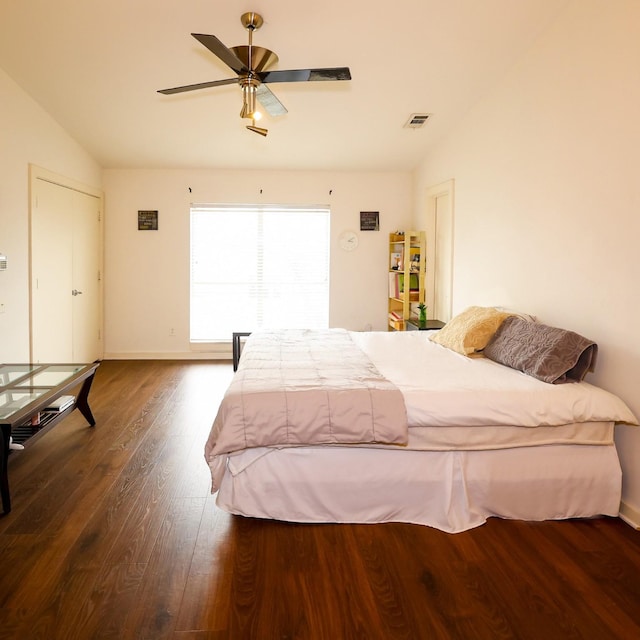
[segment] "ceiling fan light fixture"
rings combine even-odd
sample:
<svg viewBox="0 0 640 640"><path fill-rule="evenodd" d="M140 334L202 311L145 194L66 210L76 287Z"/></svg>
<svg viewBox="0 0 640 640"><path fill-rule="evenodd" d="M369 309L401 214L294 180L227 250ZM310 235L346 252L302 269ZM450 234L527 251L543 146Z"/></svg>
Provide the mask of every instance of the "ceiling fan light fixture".
<svg viewBox="0 0 640 640"><path fill-rule="evenodd" d="M258 84L255 80L247 79L241 86L242 90L243 102L242 108L239 117L254 120L258 120L262 118L261 112L257 110L256 104L256 100Z"/></svg>
<svg viewBox="0 0 640 640"><path fill-rule="evenodd" d="M253 119L256 108L256 86L249 82L242 84L242 92L243 102L240 117L245 118Z"/></svg>
<svg viewBox="0 0 640 640"><path fill-rule="evenodd" d="M247 125L246 128L251 131L255 132L264 137L266 137L268 133L268 129L262 128L255 126L255 120L254 120L252 125Z"/></svg>

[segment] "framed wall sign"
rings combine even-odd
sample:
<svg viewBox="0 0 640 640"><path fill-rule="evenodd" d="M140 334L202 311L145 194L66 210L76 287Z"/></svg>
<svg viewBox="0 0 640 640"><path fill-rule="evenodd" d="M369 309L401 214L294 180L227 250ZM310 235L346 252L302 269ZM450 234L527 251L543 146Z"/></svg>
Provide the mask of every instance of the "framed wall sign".
<svg viewBox="0 0 640 640"><path fill-rule="evenodd" d="M158 230L158 210L138 210L138 230Z"/></svg>
<svg viewBox="0 0 640 640"><path fill-rule="evenodd" d="M360 211L360 230L363 231L370 230L379 231L379 211Z"/></svg>

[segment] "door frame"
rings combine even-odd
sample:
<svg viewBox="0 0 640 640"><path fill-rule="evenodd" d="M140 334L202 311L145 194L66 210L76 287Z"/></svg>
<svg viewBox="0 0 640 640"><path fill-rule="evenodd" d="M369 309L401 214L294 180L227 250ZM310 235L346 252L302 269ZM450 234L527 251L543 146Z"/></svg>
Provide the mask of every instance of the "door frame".
<svg viewBox="0 0 640 640"><path fill-rule="evenodd" d="M36 203L35 199L37 191L36 186L40 180L96 198L99 206L99 250L98 263L99 267L98 282L99 327L101 349L99 355L100 360L104 354L104 292L103 288L104 276L104 193L100 190L33 164L29 164L29 220L28 227L29 255L29 352L30 362L34 359L33 312L33 298L34 294L33 283L33 231L32 227Z"/></svg>
<svg viewBox="0 0 640 640"><path fill-rule="evenodd" d="M430 274L429 280L430 304L434 314L444 316L437 318L447 322L451 318L453 305L454 253L454 178L446 181L427 188L426 195L427 218L429 222L430 234L433 239L431 252L427 252L429 261L427 267ZM437 227L437 201L444 196L448 196L448 208L443 212L449 221L448 225L449 239L449 261L447 265L450 276L448 282L439 282L437 266L439 258L437 254L437 235L439 231ZM444 288L448 289L449 308L444 310L436 309L436 288Z"/></svg>

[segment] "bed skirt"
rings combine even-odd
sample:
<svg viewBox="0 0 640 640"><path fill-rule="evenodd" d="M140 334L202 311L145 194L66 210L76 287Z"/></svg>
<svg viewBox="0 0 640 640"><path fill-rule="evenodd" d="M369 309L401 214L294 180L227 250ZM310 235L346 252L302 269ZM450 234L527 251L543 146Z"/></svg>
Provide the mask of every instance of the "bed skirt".
<svg viewBox="0 0 640 640"><path fill-rule="evenodd" d="M604 515L618 516L621 497L622 474L615 445L575 445L563 444L480 451L421 451L332 446L252 449L230 457L217 497L217 505L237 515L304 523L369 523L400 522L427 525L453 534L482 525L489 517L535 521Z"/></svg>

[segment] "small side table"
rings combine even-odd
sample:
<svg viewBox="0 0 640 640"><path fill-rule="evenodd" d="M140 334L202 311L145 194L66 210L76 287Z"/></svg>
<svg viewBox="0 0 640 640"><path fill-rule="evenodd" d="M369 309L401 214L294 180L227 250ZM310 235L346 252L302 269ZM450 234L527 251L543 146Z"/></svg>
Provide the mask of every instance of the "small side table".
<svg viewBox="0 0 640 640"><path fill-rule="evenodd" d="M239 361L241 353L241 338L250 336L252 332L233 332L232 335L233 362L233 368L234 372L237 371Z"/></svg>
<svg viewBox="0 0 640 640"><path fill-rule="evenodd" d="M420 324L418 318L410 318L405 321L405 330L409 331L418 330L438 330L442 329L445 325L445 323L439 320L432 319L425 321L427 322L423 325Z"/></svg>

